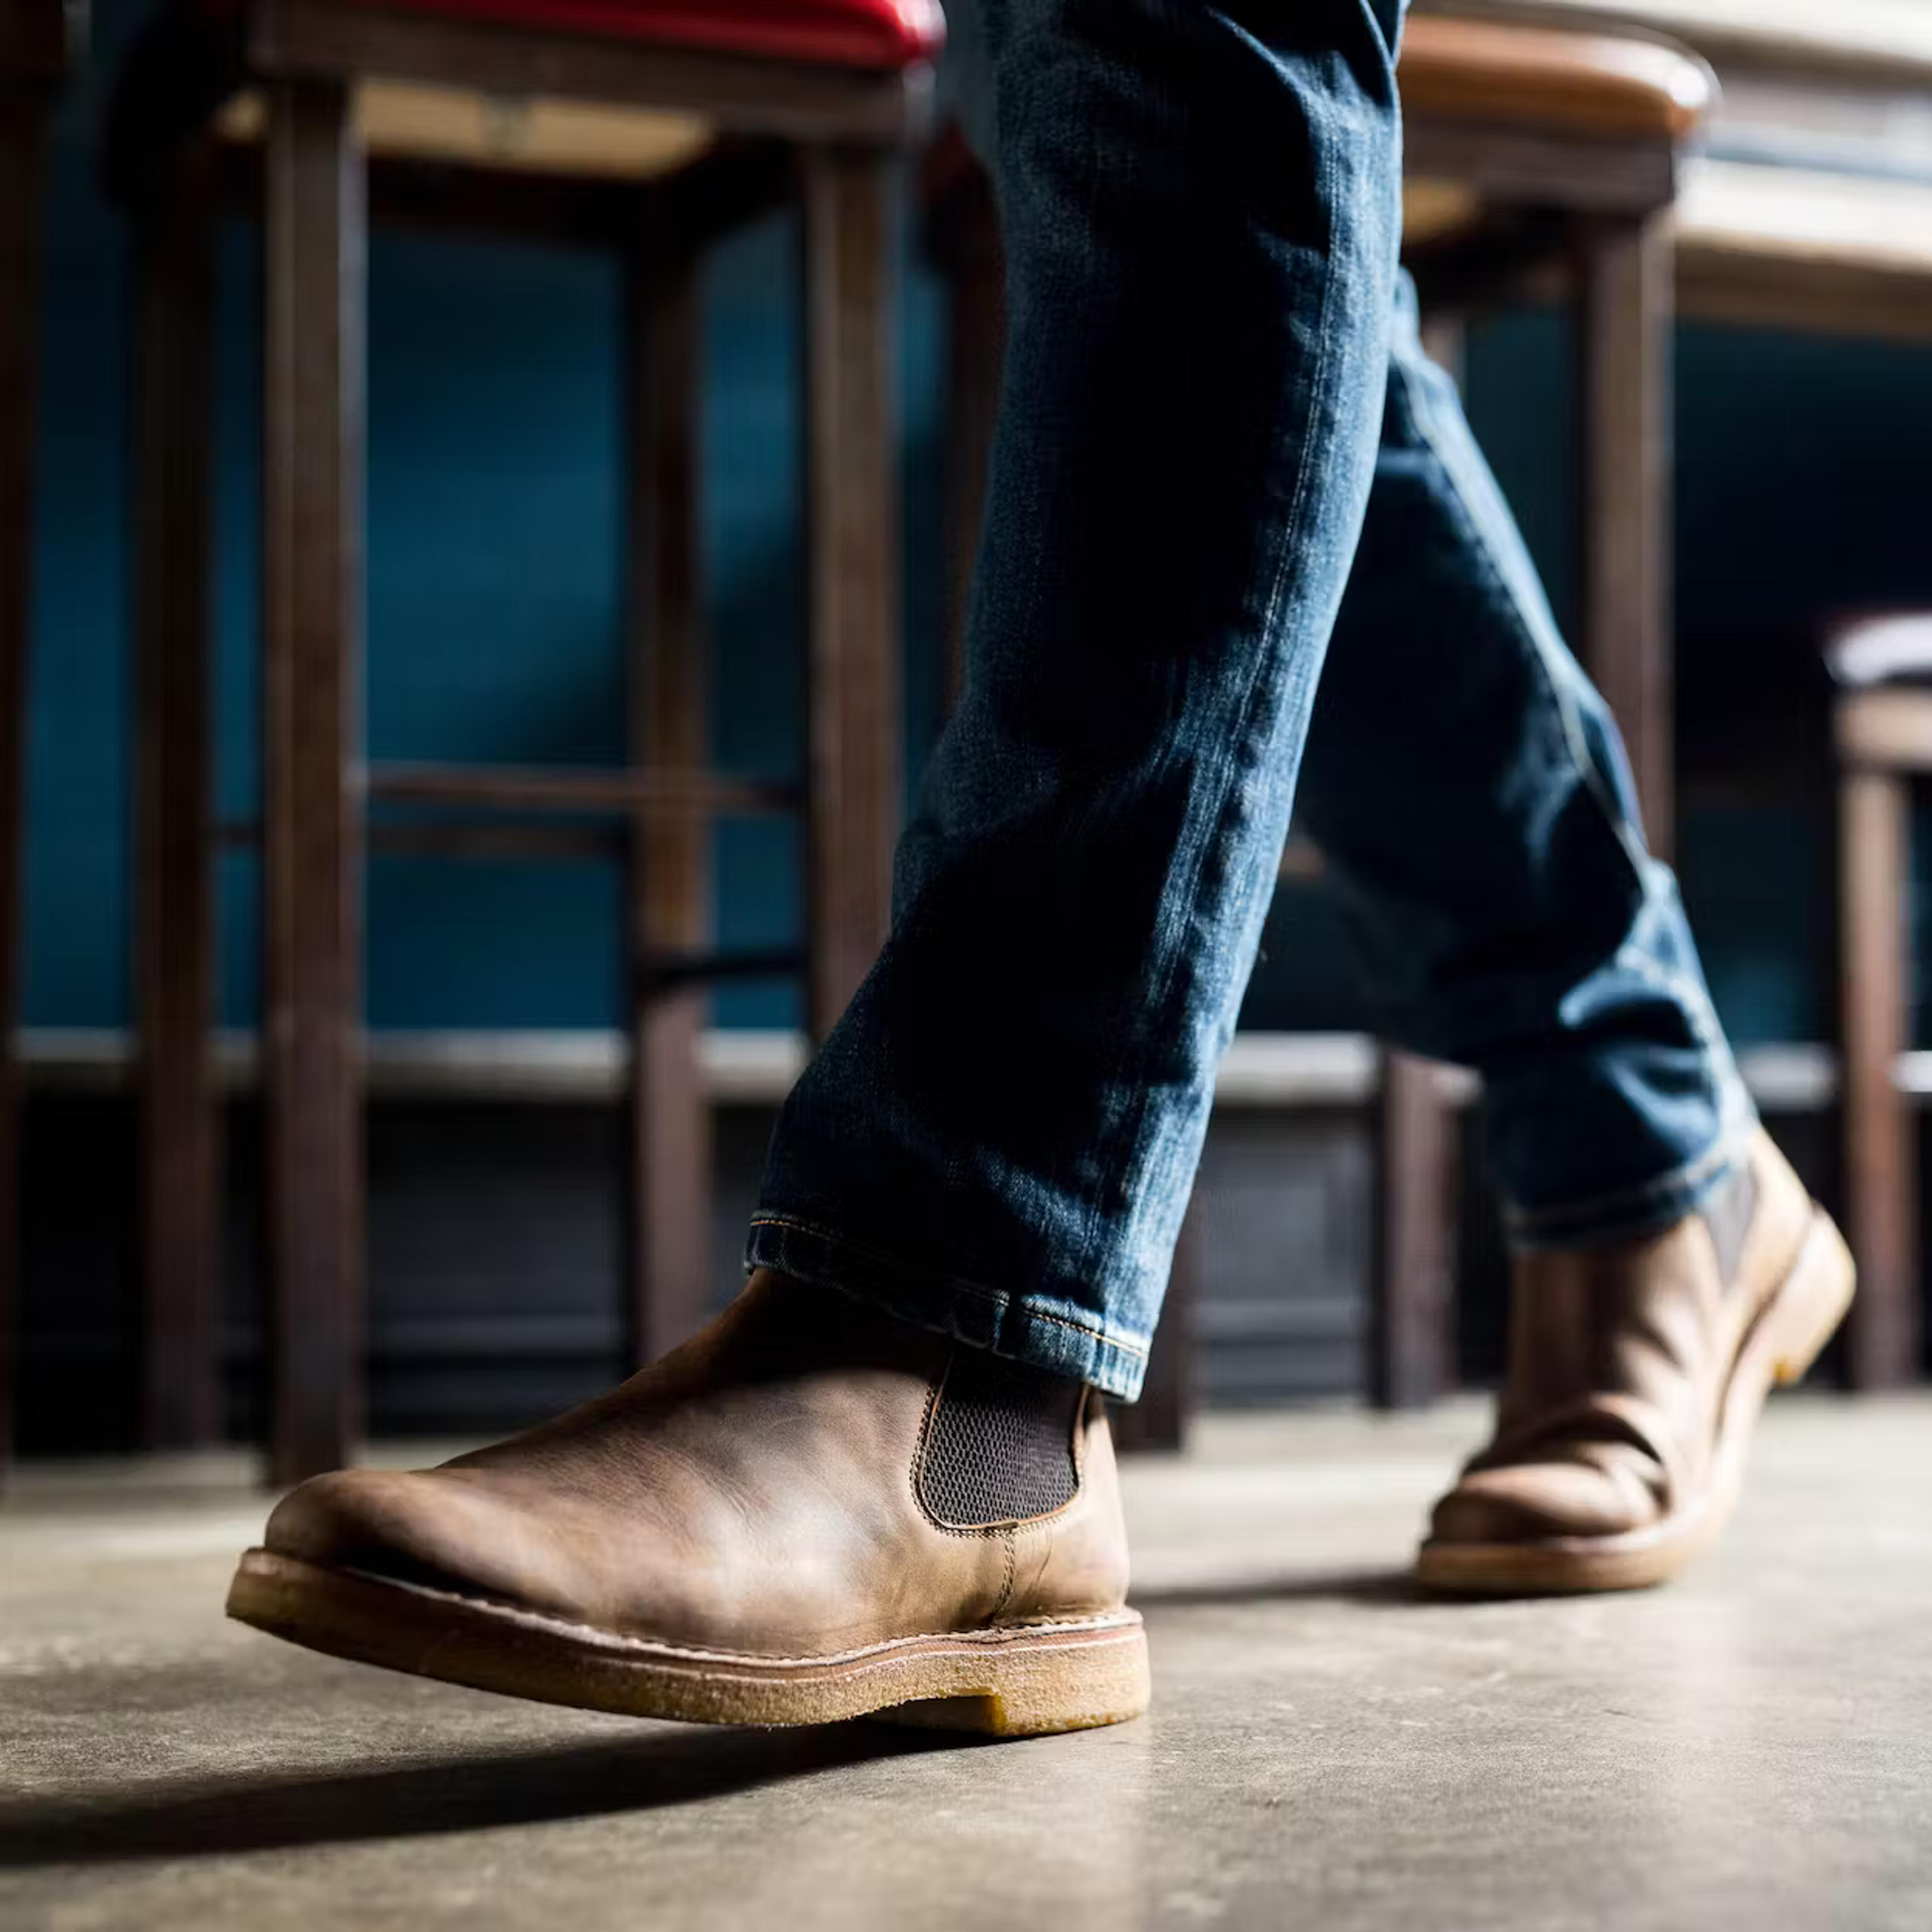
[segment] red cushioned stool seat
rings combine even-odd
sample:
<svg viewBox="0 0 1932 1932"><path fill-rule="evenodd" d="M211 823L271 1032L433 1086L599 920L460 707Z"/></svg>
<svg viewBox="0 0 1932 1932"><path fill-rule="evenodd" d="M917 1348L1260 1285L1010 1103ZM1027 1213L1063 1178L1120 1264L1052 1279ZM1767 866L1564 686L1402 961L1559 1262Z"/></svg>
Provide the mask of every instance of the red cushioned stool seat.
<svg viewBox="0 0 1932 1932"><path fill-rule="evenodd" d="M654 43L752 57L880 70L902 68L935 58L944 40L944 21L938 0L352 0L383 10L432 13L470 20L499 21L521 27Z"/></svg>

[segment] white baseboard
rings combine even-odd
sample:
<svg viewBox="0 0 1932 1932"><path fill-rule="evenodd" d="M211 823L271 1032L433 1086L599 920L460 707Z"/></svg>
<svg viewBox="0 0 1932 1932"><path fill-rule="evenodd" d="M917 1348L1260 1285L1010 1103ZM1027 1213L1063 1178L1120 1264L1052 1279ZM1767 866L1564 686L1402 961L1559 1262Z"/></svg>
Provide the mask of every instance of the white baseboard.
<svg viewBox="0 0 1932 1932"><path fill-rule="evenodd" d="M613 1030L376 1030L365 1037L367 1085L370 1094L390 1098L466 1098L583 1102L615 1097L622 1089L628 1049L623 1036ZM1216 1104L1236 1108L1356 1107L1372 1100L1379 1088L1379 1051L1370 1036L1343 1033L1249 1033L1238 1036L1218 1071ZM781 1100L806 1062L804 1035L784 1030L712 1030L703 1036L701 1057L709 1094L718 1105L770 1105ZM122 1029L25 1028L17 1037L22 1067L33 1087L65 1090L114 1090L128 1084L133 1063L132 1037ZM1825 1046L1796 1043L1761 1046L1739 1052L1740 1070L1758 1103L1774 1112L1816 1112L1834 1101L1838 1085L1837 1054ZM237 1092L252 1088L256 1075L253 1035L226 1031L217 1037L217 1060L224 1086ZM1932 1052L1901 1055L1894 1074L1900 1090L1916 1097L1932 1096ZM1445 1097L1460 1105L1474 1097L1477 1084L1466 1072L1442 1068Z"/></svg>

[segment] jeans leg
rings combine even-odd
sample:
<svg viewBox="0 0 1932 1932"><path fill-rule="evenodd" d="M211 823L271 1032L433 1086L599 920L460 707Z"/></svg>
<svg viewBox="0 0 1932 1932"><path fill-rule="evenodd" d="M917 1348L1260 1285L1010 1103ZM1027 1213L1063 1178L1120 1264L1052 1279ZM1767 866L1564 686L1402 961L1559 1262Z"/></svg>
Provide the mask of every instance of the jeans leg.
<svg viewBox="0 0 1932 1932"><path fill-rule="evenodd" d="M1524 1246L1630 1234L1679 1218L1732 1170L1754 1118L1712 1006L1672 872L1646 852L1622 746L1605 705L1563 644L1519 534L1466 426L1454 386L1422 352L1411 288L1398 299L1381 450L1364 530L1318 700L1298 804L1303 820L1340 878L1367 982L1388 1035L1418 1052L1475 1067L1483 1078L1486 1138L1514 1240Z"/></svg>
<svg viewBox="0 0 1932 1932"><path fill-rule="evenodd" d="M987 0L981 10L1008 275L1009 341L983 542L968 622L967 686L897 857L895 928L878 963L782 1110L748 1249L751 1263L838 1286L914 1322L1129 1396L1136 1392L1205 1124L1215 1063L1229 1035L1271 891L1316 682L1365 504L1378 422L1399 225L1399 134L1392 68L1400 0Z"/></svg>

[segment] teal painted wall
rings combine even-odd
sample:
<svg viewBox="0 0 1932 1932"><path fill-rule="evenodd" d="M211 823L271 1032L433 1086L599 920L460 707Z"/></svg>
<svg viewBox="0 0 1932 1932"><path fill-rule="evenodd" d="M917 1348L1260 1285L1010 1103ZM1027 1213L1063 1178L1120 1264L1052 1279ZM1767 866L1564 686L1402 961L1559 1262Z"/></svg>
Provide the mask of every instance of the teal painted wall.
<svg viewBox="0 0 1932 1932"><path fill-rule="evenodd" d="M368 726L376 756L596 764L619 754L616 274L591 255L382 232L370 251ZM1830 986L1819 691L1810 639L1826 614L1851 604L1932 600L1932 352L1692 328L1680 338L1678 604L1687 775L1744 764L1766 730L1807 748L1792 784L1733 787L1686 812L1680 865L1721 1010L1742 1039L1817 1037L1826 1027ZM92 94L83 89L62 116L52 193L32 715L26 1017L38 1025L116 1025L128 1013L126 251L124 232L91 183ZM772 220L718 250L705 278L706 573L717 668L713 734L719 762L748 772L788 768L797 716L796 334L789 225ZM369 879L368 1001L375 1024L530 1027L608 1024L617 1005L616 880L595 865L487 866L383 858ZM254 238L240 224L224 235L220 263L218 616L223 809L246 814L255 794ZM1492 322L1474 333L1468 367L1472 412L1562 610L1572 599L1570 395L1561 322L1535 314ZM909 779L938 726L940 613L939 388L943 307L932 280L908 259L901 364ZM1254 1024L1356 1023L1330 911L1318 893L1294 891L1276 907L1247 1015ZM716 848L720 932L728 944L782 944L796 926L796 853L788 828L752 823L722 827ZM222 1013L246 1024L256 1004L253 862L224 861ZM727 1024L787 1024L798 1010L789 987L733 987L718 997ZM131 9L103 6L104 66Z"/></svg>

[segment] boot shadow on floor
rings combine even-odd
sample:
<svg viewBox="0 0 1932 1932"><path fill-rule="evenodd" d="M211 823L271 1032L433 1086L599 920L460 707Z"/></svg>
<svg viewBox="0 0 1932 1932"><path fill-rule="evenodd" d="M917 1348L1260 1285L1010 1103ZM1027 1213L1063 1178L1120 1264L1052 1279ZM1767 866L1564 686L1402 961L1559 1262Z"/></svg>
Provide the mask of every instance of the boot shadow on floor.
<svg viewBox="0 0 1932 1932"><path fill-rule="evenodd" d="M516 1753L450 1757L357 1770L184 1779L110 1798L40 1798L0 1805L0 1870L156 1858L187 1858L422 1836L640 1812L724 1796L866 1761L986 1746L964 1734L910 1730L854 1722L788 1730L696 1727Z"/></svg>
<svg viewBox="0 0 1932 1932"><path fill-rule="evenodd" d="M1132 1588L1133 1606L1148 1612L1172 1609L1262 1604L1331 1601L1376 1607L1424 1605L1432 1600L1418 1592L1411 1568L1314 1572L1300 1571L1255 1576L1216 1577Z"/></svg>

